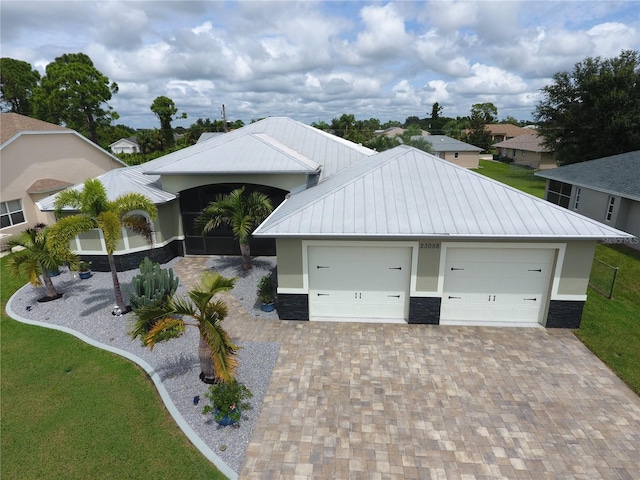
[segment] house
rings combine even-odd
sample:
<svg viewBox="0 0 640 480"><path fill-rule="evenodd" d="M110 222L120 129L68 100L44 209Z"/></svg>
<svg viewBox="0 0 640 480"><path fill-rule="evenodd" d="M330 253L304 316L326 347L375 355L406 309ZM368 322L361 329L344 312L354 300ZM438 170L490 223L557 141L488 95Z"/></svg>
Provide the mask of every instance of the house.
<svg viewBox="0 0 640 480"><path fill-rule="evenodd" d="M161 262L179 255L239 254L239 247L230 230L224 225L204 237L195 230L194 221L200 213L216 196L244 186L247 192L259 191L268 195L276 207L290 194L308 188L367 156L372 155L374 151L341 138L287 118L270 117L222 135L217 136L143 164L129 167L98 176L112 198L128 191L138 191L150 197L157 206L159 214L154 226L155 235L153 260ZM117 270L135 269L144 257L149 255L149 250L143 239L130 232L124 232L123 242L115 254ZM94 236L84 235L78 239L74 250L92 262L92 268L97 271L109 269L97 231ZM275 255L275 240L253 238L250 243L253 255ZM52 211L55 197L50 197L38 203L42 211ZM82 189L82 184L72 188Z"/></svg>
<svg viewBox="0 0 640 480"><path fill-rule="evenodd" d="M36 202L70 186L112 170L126 166L123 162L73 130L15 113L1 113L0 118L0 166L1 170L0 207L1 228L0 233L4 237L12 235L38 223L54 223L53 214L40 211L36 206Z"/></svg>
<svg viewBox="0 0 640 480"><path fill-rule="evenodd" d="M401 127L392 127L385 129L381 130L377 130L373 133L377 136L383 136L383 135L387 137L392 138L403 135L407 130ZM431 134L425 130L420 130L420 136L423 137L429 136Z"/></svg>
<svg viewBox="0 0 640 480"><path fill-rule="evenodd" d="M99 177L112 197L131 190L146 194L159 206L152 252L140 238L127 231L115 256L118 270L134 269L146 255L160 262L184 254L239 254L238 244L224 227L203 238L193 230L194 219L211 200L240 186L269 195L277 208L256 230L250 243L253 255L277 255L278 311L282 319L537 326L579 327L595 245L602 238L622 241L631 235L519 191L418 149L403 145L380 153L287 118L271 117L143 164L107 172ZM99 232L76 239L75 251L92 261L93 269L109 270ZM52 209L54 196L38 202L44 211Z"/></svg>
<svg viewBox="0 0 640 480"><path fill-rule="evenodd" d="M504 124L489 124L485 125L485 129L491 134L492 144L500 142L523 135L534 133L530 128L524 128L516 125L506 123Z"/></svg>
<svg viewBox="0 0 640 480"><path fill-rule="evenodd" d="M113 143L109 145L111 151L115 154L125 153L128 154L141 153L140 147L137 141L136 137L129 137L120 139Z"/></svg>
<svg viewBox="0 0 640 480"><path fill-rule="evenodd" d="M478 168L481 148L444 135L432 135L424 140L430 143L435 156L460 166L467 168Z"/></svg>
<svg viewBox="0 0 640 480"><path fill-rule="evenodd" d="M226 132L203 132L200 136L197 141L197 143L200 143L224 134Z"/></svg>
<svg viewBox="0 0 640 480"><path fill-rule="evenodd" d="M577 328L580 323L596 241L604 238L623 240L632 236L411 147L401 146L366 158L313 187L291 196L258 227L253 236L276 239L278 291L278 312L282 319L296 319L472 325L514 325Z"/></svg>
<svg viewBox="0 0 640 480"><path fill-rule="evenodd" d="M536 172L535 175L548 179L544 197L548 201L638 237L640 237L640 151L631 152L559 167L548 171ZM623 239L631 248L640 249L640 242L636 239Z"/></svg>
<svg viewBox="0 0 640 480"><path fill-rule="evenodd" d="M557 162L552 153L543 144L543 138L535 133L529 133L497 143L493 146L498 148L501 157L512 160L514 164L534 169L551 169L557 167Z"/></svg>

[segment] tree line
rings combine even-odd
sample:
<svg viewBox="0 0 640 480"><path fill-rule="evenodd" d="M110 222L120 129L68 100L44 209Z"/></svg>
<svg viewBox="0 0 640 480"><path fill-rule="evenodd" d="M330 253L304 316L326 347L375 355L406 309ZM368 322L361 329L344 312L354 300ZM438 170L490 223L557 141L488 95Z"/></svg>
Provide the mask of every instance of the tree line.
<svg viewBox="0 0 640 480"><path fill-rule="evenodd" d="M221 120L199 119L188 128L173 128L171 124L176 118L187 118L186 113L179 113L172 99L162 96L156 98L150 108L160 122L160 129L136 130L123 124L114 124L120 116L107 104L118 91L118 85L97 70L90 58L85 53L63 54L47 65L44 77L27 62L9 58L0 58L0 105L4 111L14 112L72 128L104 148L119 139L135 135L143 153L125 158L128 163L140 163L177 149L194 144L203 132L225 132L229 126ZM568 164L640 149L640 55L638 51L626 50L614 58L589 57L575 65L572 71L559 72L554 75L552 83L541 89L542 98L533 111L533 121L546 146L561 164ZM477 146L487 151L491 148L491 138L484 125L497 122L523 126L527 123L509 116L498 122L498 110L492 103L472 104L469 116L455 118L442 116L443 107L436 101L426 117L409 116L403 121L357 120L353 114L345 113L329 122L314 122L312 126L379 151L404 143L429 151L428 141L416 140L424 129L433 134L444 134ZM395 139L374 133L395 126L407 129L403 135ZM232 123L231 128L244 126L242 120Z"/></svg>

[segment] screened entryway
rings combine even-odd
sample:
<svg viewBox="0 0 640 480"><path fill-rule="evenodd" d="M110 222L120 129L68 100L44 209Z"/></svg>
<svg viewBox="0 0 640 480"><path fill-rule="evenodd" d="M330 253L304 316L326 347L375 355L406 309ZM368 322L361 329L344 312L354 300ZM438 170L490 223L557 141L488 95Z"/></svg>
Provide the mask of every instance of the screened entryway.
<svg viewBox="0 0 640 480"><path fill-rule="evenodd" d="M228 226L223 225L203 237L194 230L194 222L204 208L220 194L227 194L236 189L245 187L245 192L250 193L256 191L266 194L270 198L275 209L285 198L287 191L267 186L251 184L216 184L198 187L180 192L180 206L185 238L185 254L190 255L240 255L239 243L233 237L232 231ZM252 238L250 242L252 256L275 256L275 239L262 239Z"/></svg>

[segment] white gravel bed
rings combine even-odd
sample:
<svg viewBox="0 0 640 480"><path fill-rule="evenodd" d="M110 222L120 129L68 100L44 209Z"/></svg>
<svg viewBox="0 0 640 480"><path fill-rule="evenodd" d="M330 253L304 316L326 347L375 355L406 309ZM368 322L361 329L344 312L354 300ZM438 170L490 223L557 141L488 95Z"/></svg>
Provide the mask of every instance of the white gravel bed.
<svg viewBox="0 0 640 480"><path fill-rule="evenodd" d="M130 352L150 364L158 373L174 404L184 419L208 446L235 472L240 471L280 348L278 343L235 341L241 348L238 353L239 366L236 378L248 387L254 395L250 401L251 409L244 411L240 422L234 426L220 427L213 420L212 415L202 415L202 409L205 404L208 386L199 380L200 369L197 352L199 336L196 328L187 328L183 337L157 344L152 351L142 346L140 340L132 340L128 333L135 318L133 313L118 317L111 315L115 304L110 272L94 272L90 279L81 280L65 269L53 281L58 292L63 294L62 299L40 303L36 300L46 295L44 288L25 285L12 297L10 307L16 314L28 319L68 327L104 344ZM273 270L276 258L258 257L253 259L254 269L242 271L240 258L219 256L208 259L207 266L227 277L236 277L236 284L232 293L253 317L277 320L277 312L262 312L256 298L256 286L259 278ZM132 278L140 271L136 269L118 274L126 303ZM187 292L181 283L176 294L183 295ZM166 268L175 265L177 258L162 266ZM199 396L199 403L194 405L195 396Z"/></svg>

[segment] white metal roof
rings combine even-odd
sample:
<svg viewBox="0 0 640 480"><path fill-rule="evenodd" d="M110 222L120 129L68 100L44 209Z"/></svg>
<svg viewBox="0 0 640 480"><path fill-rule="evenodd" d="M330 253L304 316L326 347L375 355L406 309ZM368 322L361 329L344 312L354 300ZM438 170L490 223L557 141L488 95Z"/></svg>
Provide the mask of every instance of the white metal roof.
<svg viewBox="0 0 640 480"><path fill-rule="evenodd" d="M588 238L592 239L615 238L631 238L632 236L446 161L412 147L400 146L365 159L312 188L293 195L279 206L254 232L254 236L275 237L353 237L364 236L404 238L408 237L511 238L547 239L552 238Z"/></svg>
<svg viewBox="0 0 640 480"><path fill-rule="evenodd" d="M320 130L285 117L270 117L265 119L159 158L146 164L145 173L156 175L183 175L207 173L285 173L314 172L321 168L320 181L368 156L375 154L373 150L366 148Z"/></svg>
<svg viewBox="0 0 640 480"><path fill-rule="evenodd" d="M140 193L148 197L155 204L162 204L178 198L176 195L162 190L160 183L160 177L141 174L143 165L138 165L129 167L111 170L95 178L101 181L107 192L108 200L112 200L124 194L133 192ZM41 211L53 211L56 195L51 195L35 203ZM84 184L77 184L70 188L82 191Z"/></svg>

